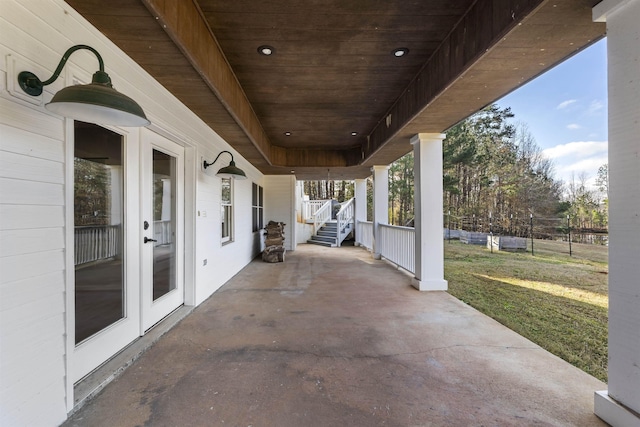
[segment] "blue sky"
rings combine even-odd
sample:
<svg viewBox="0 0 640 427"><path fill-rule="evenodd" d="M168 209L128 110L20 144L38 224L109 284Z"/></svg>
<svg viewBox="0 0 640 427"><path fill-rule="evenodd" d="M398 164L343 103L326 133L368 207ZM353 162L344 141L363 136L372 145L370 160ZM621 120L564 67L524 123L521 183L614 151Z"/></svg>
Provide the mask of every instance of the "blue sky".
<svg viewBox="0 0 640 427"><path fill-rule="evenodd" d="M606 39L603 39L496 102L501 107L511 107L514 114L513 122L526 124L530 132L545 155L554 162L556 178L569 183L573 173L576 179L581 173L585 173L592 184L596 177L598 168L607 161L607 94L606 65Z"/></svg>

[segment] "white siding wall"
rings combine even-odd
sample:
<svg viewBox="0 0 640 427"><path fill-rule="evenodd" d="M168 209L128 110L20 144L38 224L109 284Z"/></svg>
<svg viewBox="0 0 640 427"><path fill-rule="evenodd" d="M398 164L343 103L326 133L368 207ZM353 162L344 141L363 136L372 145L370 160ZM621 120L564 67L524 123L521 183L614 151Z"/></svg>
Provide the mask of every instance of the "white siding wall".
<svg viewBox="0 0 640 427"><path fill-rule="evenodd" d="M288 250L295 250L296 241L295 230L296 219L295 216L295 187L296 181L294 176L265 176L264 180L265 184L264 197L265 225L270 221L283 222L286 224L285 229L285 248Z"/></svg>
<svg viewBox="0 0 640 427"><path fill-rule="evenodd" d="M50 76L65 50L76 44L87 44L97 49L104 59L106 69L118 90L139 102L152 122L151 129L186 147L186 221L188 234L185 247L186 304L198 304L209 296L257 255L251 225L251 185L253 181L265 188L266 207L271 206L270 199L282 199L278 191L285 190L285 204L277 204L277 212L265 210L265 219L283 220L291 227L291 177L273 180L275 187L271 189L260 173L238 154L234 153L237 165L247 173L248 180L234 182L234 242L222 246L220 233L220 180L202 170L201 159L213 160L220 151L231 149L224 141L114 45L61 0L39 1L0 0L0 426L25 425L54 426L63 422L73 403L73 384L67 382L67 371L73 364L73 342L68 342L66 326L74 317L66 318L65 301L73 301L73 289L65 277L74 273L64 271L74 249L65 246L65 216L72 212L72 206L65 206L65 177L73 165L65 164L65 151L71 149L65 136L66 120L45 111L43 104L75 77L87 82L98 65L92 53L80 51L72 55L59 80L46 88L42 99L25 96L14 90L16 73L25 69L32 71L44 80ZM220 162L229 161L222 155Z"/></svg>
<svg viewBox="0 0 640 427"><path fill-rule="evenodd" d="M198 184L198 194L196 218L196 280L199 285L196 289L196 304L201 303L241 269L257 255L254 245L254 234L252 230L252 182L261 183L261 179L233 180L233 215L234 219L233 232L233 240L223 245L221 233L221 211L220 207L221 193L221 180L215 176L216 167L207 169L207 174L200 173ZM204 157L210 162L214 159L218 152L212 151Z"/></svg>
<svg viewBox="0 0 640 427"><path fill-rule="evenodd" d="M44 114L34 113L29 108L15 105L0 97L0 341L0 425L43 425L60 422L66 418L65 393L65 340L64 297L65 293L64 268L64 145L62 141L62 123ZM0 78L5 81L6 70L2 69ZM41 121L38 127L31 126L32 121Z"/></svg>
<svg viewBox="0 0 640 427"><path fill-rule="evenodd" d="M313 236L313 225L305 223L302 217L303 210L304 190L303 181L296 181L295 192L295 214L296 224L295 228L296 238L296 244L305 243Z"/></svg>

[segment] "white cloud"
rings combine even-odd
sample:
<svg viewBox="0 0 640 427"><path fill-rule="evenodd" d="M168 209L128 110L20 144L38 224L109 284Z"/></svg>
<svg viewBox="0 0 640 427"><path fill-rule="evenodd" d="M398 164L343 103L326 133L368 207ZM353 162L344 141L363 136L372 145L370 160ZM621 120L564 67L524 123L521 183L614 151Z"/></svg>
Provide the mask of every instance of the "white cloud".
<svg viewBox="0 0 640 427"><path fill-rule="evenodd" d="M593 176L592 171L597 171L599 167L608 162L608 158L605 154L605 156L601 156L593 157L585 159L579 161L568 165L562 168L562 172L573 172L577 175L582 172L586 172L588 176Z"/></svg>
<svg viewBox="0 0 640 427"><path fill-rule="evenodd" d="M543 155L550 159L555 159L568 156L580 158L584 158L608 152L608 141L580 141L578 142L571 142L566 144L562 144L549 148L543 150Z"/></svg>
<svg viewBox="0 0 640 427"><path fill-rule="evenodd" d="M590 104L587 111L589 114L593 114L603 109L604 107L604 103L598 100L592 100Z"/></svg>
<svg viewBox="0 0 640 427"><path fill-rule="evenodd" d="M563 109L576 102L578 101L574 99L570 99L562 102L555 108L559 110L562 109Z"/></svg>
<svg viewBox="0 0 640 427"><path fill-rule="evenodd" d="M572 123L568 125L567 124L567 129L572 130L576 130L581 129L581 126L577 124L573 123Z"/></svg>
<svg viewBox="0 0 640 427"><path fill-rule="evenodd" d="M587 178L586 185L595 189L595 182L599 167L608 162L608 158L605 154L583 159L573 163L569 162L560 164L556 164L556 178L566 183L568 183L574 180L578 181L583 174Z"/></svg>

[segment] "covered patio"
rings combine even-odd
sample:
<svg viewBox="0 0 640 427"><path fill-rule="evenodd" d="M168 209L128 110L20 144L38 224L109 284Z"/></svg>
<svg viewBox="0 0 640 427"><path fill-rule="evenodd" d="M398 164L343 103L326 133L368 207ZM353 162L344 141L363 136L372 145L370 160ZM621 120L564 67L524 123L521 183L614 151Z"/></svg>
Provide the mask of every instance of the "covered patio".
<svg viewBox="0 0 640 427"><path fill-rule="evenodd" d="M411 285L412 278L385 261L372 259L370 252L357 247L344 247L338 250L311 245L301 245L281 263L269 264L255 259L163 337L108 386L68 419L66 426L202 425L321 426L354 425L439 425L501 425L597 426L605 425L593 412L593 392L607 386L444 292L419 293Z"/></svg>
<svg viewBox="0 0 640 427"><path fill-rule="evenodd" d="M46 2L3 1L0 10L0 326L0 425L58 426L73 415L70 425L208 425L212 424L335 425L507 425L511 424L588 425L601 419L613 426L637 426L640 419L640 262L640 121L638 68L640 0L545 0L321 1L50 0ZM608 384L600 383L446 295L442 247L442 142L451 126L607 35L608 56L610 221ZM356 243L366 247L324 250L300 244L297 180L355 180ZM65 89L108 74L119 93L130 96L143 112L137 125L49 109L55 97ZM387 205L389 164L412 150L414 154L415 229L401 233L409 240L391 239ZM116 315L84 334L85 313L95 314L106 298L84 298L97 275L88 278L75 253L86 262L112 260L121 272L103 291L118 289ZM165 331L166 335L96 399L80 410L93 373L108 367L107 380L121 373L128 363L118 364L121 353L154 340ZM269 220L285 223L287 262L275 266L252 261L263 250L262 227ZM108 230L118 230L116 251L84 260L81 227L97 227L89 244L99 243ZM102 190L77 204L88 193L75 181L89 176ZM362 210L368 197L364 180L373 175L372 221ZM414 274L408 277L381 259L401 254L395 262ZM160 264L165 248L174 256L168 270ZM242 173L233 178L222 173L229 164ZM172 331L174 320L194 311ZM88 164L99 173L82 173ZM167 280L155 280L162 269Z"/></svg>

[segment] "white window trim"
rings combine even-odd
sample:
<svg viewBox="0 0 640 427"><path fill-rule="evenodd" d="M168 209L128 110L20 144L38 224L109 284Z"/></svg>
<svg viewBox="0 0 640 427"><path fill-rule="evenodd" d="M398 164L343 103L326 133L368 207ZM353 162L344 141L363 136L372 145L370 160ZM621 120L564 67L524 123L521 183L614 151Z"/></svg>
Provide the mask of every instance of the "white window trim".
<svg viewBox="0 0 640 427"><path fill-rule="evenodd" d="M227 243L233 242L234 230L234 211L233 207L234 201L234 190L233 179L229 178L221 178L221 226L225 225L224 224L225 216L225 211L226 207L229 207L228 223L228 235L224 237L224 227L221 227L221 241L222 245L229 244ZM225 180L229 181L230 191L230 197L229 203L225 203L223 196L223 188Z"/></svg>

